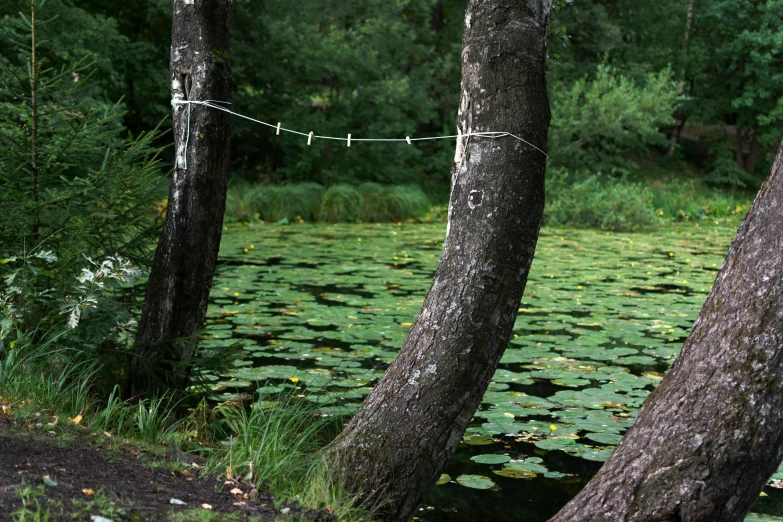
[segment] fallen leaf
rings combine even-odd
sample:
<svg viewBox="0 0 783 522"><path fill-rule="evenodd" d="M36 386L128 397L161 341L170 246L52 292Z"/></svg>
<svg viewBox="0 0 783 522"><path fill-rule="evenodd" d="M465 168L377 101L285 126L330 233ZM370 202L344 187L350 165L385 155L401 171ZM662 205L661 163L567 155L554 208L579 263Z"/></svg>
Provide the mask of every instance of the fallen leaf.
<svg viewBox="0 0 783 522"><path fill-rule="evenodd" d="M210 504L204 503L200 505L202 508L208 510L212 510L213 508Z"/></svg>
<svg viewBox="0 0 783 522"><path fill-rule="evenodd" d="M50 477L49 475L44 475L43 478L43 482L48 486L55 487L58 485L57 482L53 481Z"/></svg>
<svg viewBox="0 0 783 522"><path fill-rule="evenodd" d="M82 417L81 413L75 417L69 420L75 424L79 425L81 422L83 417Z"/></svg>
<svg viewBox="0 0 783 522"><path fill-rule="evenodd" d="M104 434L106 437L111 438L112 438L112 434L109 432L105 431Z"/></svg>
<svg viewBox="0 0 783 522"><path fill-rule="evenodd" d="M112 520L98 515L92 515L89 519L93 522L113 522Z"/></svg>
<svg viewBox="0 0 783 522"><path fill-rule="evenodd" d="M231 494L238 495L243 495L244 493L242 489L234 487L230 492Z"/></svg>
<svg viewBox="0 0 783 522"><path fill-rule="evenodd" d="M281 514L286 515L290 512L291 509L287 507L280 510L280 512Z"/></svg>
<svg viewBox="0 0 783 522"><path fill-rule="evenodd" d="M93 489L87 488L83 488L81 492L87 496L93 496L95 493Z"/></svg>
<svg viewBox="0 0 783 522"><path fill-rule="evenodd" d="M175 498L171 498L170 500L170 504L177 505L186 505L186 502L183 501Z"/></svg>

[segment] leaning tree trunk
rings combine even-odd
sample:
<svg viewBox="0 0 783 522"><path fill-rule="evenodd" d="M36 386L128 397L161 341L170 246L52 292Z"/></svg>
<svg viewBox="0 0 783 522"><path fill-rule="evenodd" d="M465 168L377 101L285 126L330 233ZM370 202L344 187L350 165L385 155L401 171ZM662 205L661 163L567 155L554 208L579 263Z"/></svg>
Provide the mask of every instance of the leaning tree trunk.
<svg viewBox="0 0 783 522"><path fill-rule="evenodd" d="M348 426L326 451L345 481L371 503L383 500L382 515L385 520L408 521L454 451L481 400L509 340L534 253L543 211L546 154L512 136L494 138L465 136L459 139L452 174L452 185L446 241L434 281L400 353ZM546 40L551 0L470 0L466 13L462 60L462 85L458 121L459 134L505 130L543 149L546 145L550 114L546 88Z"/></svg>
<svg viewBox="0 0 783 522"><path fill-rule="evenodd" d="M231 75L229 60L229 21L231 0L184 0L174 2L170 67L176 161L170 187L165 225L156 251L136 340L130 375L133 394L170 389L181 390L186 386L190 367L188 361L193 357L203 324L221 237L229 166L230 122L228 113L196 105L181 104L175 101L210 100L230 101Z"/></svg>
<svg viewBox="0 0 783 522"><path fill-rule="evenodd" d="M552 521L677 521L732 522L742 520L757 498L762 486L783 459L783 145L771 171L729 251L728 256L683 348L671 371L645 402L637 420L594 479Z"/></svg>

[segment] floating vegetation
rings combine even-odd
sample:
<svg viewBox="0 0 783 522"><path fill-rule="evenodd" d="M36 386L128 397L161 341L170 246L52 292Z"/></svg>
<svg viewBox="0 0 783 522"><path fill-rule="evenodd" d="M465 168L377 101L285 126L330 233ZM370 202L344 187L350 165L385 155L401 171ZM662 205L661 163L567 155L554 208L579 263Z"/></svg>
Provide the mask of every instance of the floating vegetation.
<svg viewBox="0 0 783 522"><path fill-rule="evenodd" d="M511 479L572 480L573 473L564 467L573 460L603 462L634 421L639 407L674 361L713 282L735 230L728 226L675 225L654 235L620 234L581 230L543 230L511 342L463 440L464 471L450 472L459 484L471 488L496 486L489 476L501 481ZM213 377L212 386L223 399L257 386L313 401L322 415L351 415L396 356L430 286L442 247L445 230L441 225L301 225L232 225L224 235L203 344L217 347L239 342L248 355L230 375ZM368 195L375 187L362 187Z"/></svg>

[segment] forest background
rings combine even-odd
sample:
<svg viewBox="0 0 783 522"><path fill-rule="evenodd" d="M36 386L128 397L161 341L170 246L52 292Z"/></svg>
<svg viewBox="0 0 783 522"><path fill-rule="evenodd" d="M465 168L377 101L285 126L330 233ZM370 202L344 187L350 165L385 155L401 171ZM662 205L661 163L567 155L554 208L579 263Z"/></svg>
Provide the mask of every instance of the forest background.
<svg viewBox="0 0 783 522"><path fill-rule="evenodd" d="M546 223L631 231L648 227L663 219L713 219L743 213L769 167L780 135L783 43L777 30L783 17L780 1L666 0L651 2L574 0L559 2L550 38L549 81L552 111ZM464 0L349 1L335 0L296 2L237 0L234 5L230 47L234 82L232 111L315 134L361 137L419 137L455 134ZM454 140L426 141L408 147L397 143L355 143L350 149L337 142L275 135L274 130L235 117L232 144L232 180L227 217L241 220L370 221L412 218L444 220ZM134 135L170 123L170 98L168 76L171 23L170 0L130 0L118 4L94 1L49 0L39 52L54 69L66 67L74 84L95 72L79 93L80 105L119 110L117 122ZM0 0L0 58L9 67L22 67L26 59L15 46L17 1ZM13 126L21 115L7 102L1 117ZM172 138L164 133L155 143L165 147ZM668 155L673 133L680 135L676 148ZM173 155L169 146L161 156L169 163Z"/></svg>

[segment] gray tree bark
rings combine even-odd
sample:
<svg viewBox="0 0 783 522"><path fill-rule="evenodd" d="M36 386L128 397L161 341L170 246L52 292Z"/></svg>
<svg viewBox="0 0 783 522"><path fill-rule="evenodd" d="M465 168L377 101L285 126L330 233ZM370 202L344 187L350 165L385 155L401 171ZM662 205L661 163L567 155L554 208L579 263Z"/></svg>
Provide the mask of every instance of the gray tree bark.
<svg viewBox="0 0 783 522"><path fill-rule="evenodd" d="M603 521L646 521L731 522L743 520L764 485L783 459L783 145L771 171L729 250L728 256L679 356L669 373L645 402L637 420L594 479L551 521L564 522Z"/></svg>
<svg viewBox="0 0 783 522"><path fill-rule="evenodd" d="M408 521L453 453L482 398L510 338L537 241L544 205L545 153L508 135L500 138L468 137L459 138L453 169L447 236L434 281L399 355L341 435L325 450L335 469L369 504L381 503L383 520ZM550 114L546 86L546 46L551 0L470 0L467 8L463 45L461 99L458 116L459 134L505 130L545 150Z"/></svg>
<svg viewBox="0 0 783 522"><path fill-rule="evenodd" d="M172 389L181 391L186 386L190 370L189 360L193 357L203 324L221 237L229 168L230 114L200 106L173 103L173 111L176 162L170 186L165 226L156 251L136 340L129 376L133 394ZM170 66L172 100L211 100L229 101L231 93L231 73L229 61L229 36L230 0L174 1Z"/></svg>

